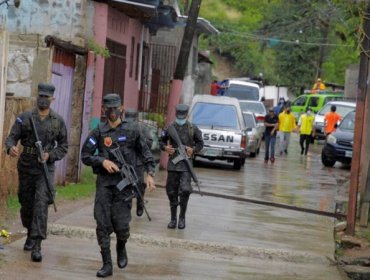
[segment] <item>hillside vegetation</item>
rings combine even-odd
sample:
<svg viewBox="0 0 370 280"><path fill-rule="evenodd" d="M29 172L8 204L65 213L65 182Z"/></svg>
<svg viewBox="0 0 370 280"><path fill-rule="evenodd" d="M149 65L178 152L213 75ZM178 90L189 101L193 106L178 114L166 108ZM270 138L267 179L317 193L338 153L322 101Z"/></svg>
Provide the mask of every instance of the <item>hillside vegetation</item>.
<svg viewBox="0 0 370 280"><path fill-rule="evenodd" d="M346 66L350 64L359 62L359 44L361 36L361 25L366 1L321 0L202 0L200 15L210 21L221 33L217 36L202 36L201 49L208 49L227 58L237 70L245 76L256 76L261 72L268 83L284 85L294 88L310 87L316 78L320 77L328 82L344 84Z"/></svg>

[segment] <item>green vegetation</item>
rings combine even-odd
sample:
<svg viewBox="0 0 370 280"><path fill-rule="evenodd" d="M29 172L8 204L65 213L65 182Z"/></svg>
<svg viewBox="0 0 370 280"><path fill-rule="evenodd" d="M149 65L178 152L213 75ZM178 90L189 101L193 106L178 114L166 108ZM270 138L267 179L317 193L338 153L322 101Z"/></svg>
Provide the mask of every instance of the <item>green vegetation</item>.
<svg viewBox="0 0 370 280"><path fill-rule="evenodd" d="M165 116L163 114L157 113L148 113L146 118L149 120L154 121L156 122L158 127L161 128L163 128L165 124Z"/></svg>
<svg viewBox="0 0 370 280"><path fill-rule="evenodd" d="M58 187L57 190L57 196L56 194L57 199L75 200L92 196L95 192L95 176L92 172L91 168L85 168L83 173L81 182L77 184L70 184L64 187Z"/></svg>
<svg viewBox="0 0 370 280"><path fill-rule="evenodd" d="M88 49L93 52L97 55L101 56L103 58L108 58L110 57L110 53L108 49L105 47L100 45L94 38L90 38L89 40L88 38L87 47Z"/></svg>
<svg viewBox="0 0 370 280"><path fill-rule="evenodd" d="M243 75L253 77L262 72L268 83L284 85L292 88L310 88L318 75L326 82L344 84L345 71L349 64L359 63L359 43L361 35L361 22L364 15L364 6L366 1L349 1L335 0L327 1L313 0L309 1L281 0L203 0L200 15L209 20L221 33L217 36L202 36L200 45L202 50L209 49L228 58Z"/></svg>

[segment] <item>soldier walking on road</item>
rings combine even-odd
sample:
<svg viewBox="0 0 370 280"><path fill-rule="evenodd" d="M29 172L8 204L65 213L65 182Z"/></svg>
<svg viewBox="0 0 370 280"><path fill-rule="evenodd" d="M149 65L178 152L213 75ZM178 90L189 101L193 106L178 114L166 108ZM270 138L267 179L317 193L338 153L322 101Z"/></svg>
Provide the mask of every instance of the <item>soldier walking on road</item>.
<svg viewBox="0 0 370 280"><path fill-rule="evenodd" d="M123 112L120 96L114 93L110 93L105 95L103 99L103 110L107 118L107 121L98 125L89 135L85 141L82 148L82 160L84 164L92 167L95 174L97 174L96 187L96 193L94 207L94 217L97 224L96 231L98 243L101 249L101 253L103 262L103 266L97 273L97 277L106 277L112 275L113 271L110 247L110 236L113 231L116 235L117 240L116 247L118 268L123 268L127 266L128 260L125 246L130 234L129 228L129 224L131 220L131 212L133 193L132 185L126 187L120 190L117 186L122 180L122 176L119 164L112 154L112 147L117 146L122 154L126 163L134 167L137 165L137 159L142 158L147 173L146 184L150 191L154 191L156 187L154 181L155 163L152 155L148 147L137 123L133 122L121 121L121 115Z"/></svg>
<svg viewBox="0 0 370 280"><path fill-rule="evenodd" d="M6 140L5 144L7 152L10 156L15 157L20 156L17 164L19 181L18 198L21 206L20 213L22 224L27 230L27 237L24 247L24 251L31 251L31 260L35 262L42 262L41 247L41 241L46 239L48 212L48 205L54 201L54 194L48 189L46 180L43 170L42 162L46 162L49 181L52 182L54 175L54 165L55 161L60 160L67 154L68 146L67 129L64 121L61 116L54 112L50 107L51 102L55 99L54 96L55 87L51 84L39 83L38 88L37 107L31 111L24 112L17 117ZM43 158L39 159L37 154L35 133L33 132L31 118L32 118L43 148ZM21 154L16 144L20 141L23 146L23 150Z"/></svg>
<svg viewBox="0 0 370 280"><path fill-rule="evenodd" d="M151 149L153 143L153 139L151 134L148 128L142 123L138 121L138 111L134 109L125 109L125 120L128 122L132 121L138 123L139 129L140 127L140 132L142 133L145 138L145 141L149 149ZM141 197L144 199L146 184L144 181L144 167L143 158L139 157L137 160L135 169L138 177L139 178L139 182L138 186L141 194ZM137 203L136 212L137 216L142 216L144 211L143 206L144 206L144 202L140 197L139 195L136 195Z"/></svg>
<svg viewBox="0 0 370 280"><path fill-rule="evenodd" d="M192 191L191 182L191 175L184 161L181 161L175 164L171 161L177 154L177 145L175 140L170 135L167 129L162 132L161 143L160 142L161 150L169 153L169 159L167 167L168 173L166 185L166 192L170 202L171 218L167 228L173 229L176 228L177 222L177 206L180 205L180 210L178 226L179 229L185 229L185 218L189 197ZM178 104L176 107L176 118L175 122L171 124L176 130L182 143L185 147L188 157L191 158L194 152L199 152L203 147L203 143L202 134L198 127L186 120L189 108L189 106L182 104Z"/></svg>

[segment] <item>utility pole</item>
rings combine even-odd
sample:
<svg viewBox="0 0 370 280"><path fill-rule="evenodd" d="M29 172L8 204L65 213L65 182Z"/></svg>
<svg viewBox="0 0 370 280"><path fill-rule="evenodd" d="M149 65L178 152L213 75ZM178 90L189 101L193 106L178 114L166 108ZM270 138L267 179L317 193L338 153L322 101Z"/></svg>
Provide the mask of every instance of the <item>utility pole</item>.
<svg viewBox="0 0 370 280"><path fill-rule="evenodd" d="M177 63L174 74L174 77L171 84L170 92L167 109L166 125L170 124L175 118L175 107L179 102L182 89L183 79L184 79L188 64L188 60L192 44L196 29L198 16L201 4L201 0L193 0L191 4L188 17L178 58Z"/></svg>
<svg viewBox="0 0 370 280"><path fill-rule="evenodd" d="M189 56L192 44L196 29L199 12L201 4L201 0L192 0L188 15L187 22L184 32L183 38L178 57L173 79L171 83L169 98L167 106L167 112L165 124L167 126L173 122L175 118L175 106L179 104L182 90L183 81L187 69ZM166 168L167 165L168 155L162 152L160 160L160 167Z"/></svg>
<svg viewBox="0 0 370 280"><path fill-rule="evenodd" d="M361 49L359 73L358 86L356 110L355 123L354 137L353 152L354 150L352 161L348 206L346 234L354 235L355 231L356 219L357 197L358 188L361 163L361 152L363 133L365 110L365 104L367 89L367 85L369 70L370 37L370 20L368 16L370 13L370 5L368 3L364 17L363 28L361 36L362 41L361 44Z"/></svg>

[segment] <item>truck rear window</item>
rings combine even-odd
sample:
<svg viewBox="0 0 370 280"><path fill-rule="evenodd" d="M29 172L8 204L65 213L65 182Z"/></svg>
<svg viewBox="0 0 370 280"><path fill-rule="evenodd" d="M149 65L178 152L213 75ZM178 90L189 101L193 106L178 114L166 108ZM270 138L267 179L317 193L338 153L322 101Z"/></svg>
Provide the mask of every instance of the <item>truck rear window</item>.
<svg viewBox="0 0 370 280"><path fill-rule="evenodd" d="M234 97L240 100L250 100L259 101L259 89L255 87L252 87L244 85L237 85L231 84L227 89L225 93L225 97L226 96Z"/></svg>
<svg viewBox="0 0 370 280"><path fill-rule="evenodd" d="M235 106L231 105L218 104L206 103L196 103L191 113L192 121L195 125L214 128L222 128L239 129L239 126L237 112Z"/></svg>

